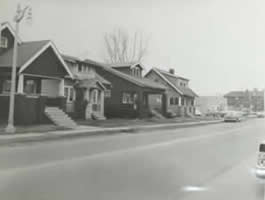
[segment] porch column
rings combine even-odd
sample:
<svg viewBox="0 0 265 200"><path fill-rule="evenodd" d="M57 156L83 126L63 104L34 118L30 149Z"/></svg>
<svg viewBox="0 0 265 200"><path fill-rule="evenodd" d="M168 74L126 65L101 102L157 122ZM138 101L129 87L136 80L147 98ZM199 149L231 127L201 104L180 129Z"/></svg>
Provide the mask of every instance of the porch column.
<svg viewBox="0 0 265 200"><path fill-rule="evenodd" d="M19 94L23 94L24 92L24 75L22 74L20 74L18 80L18 86L17 91Z"/></svg>
<svg viewBox="0 0 265 200"><path fill-rule="evenodd" d="M64 79L61 79L59 85L59 96L64 96Z"/></svg>
<svg viewBox="0 0 265 200"><path fill-rule="evenodd" d="M162 97L162 112L164 115L165 117L167 114L167 109L169 104L168 103L168 97L165 92L164 94L163 92Z"/></svg>
<svg viewBox="0 0 265 200"><path fill-rule="evenodd" d="M101 108L101 113L103 117L104 115L104 92L102 89L101 93L100 98L101 96L100 102L101 107L100 105Z"/></svg>
<svg viewBox="0 0 265 200"><path fill-rule="evenodd" d="M180 103L177 105L181 106L181 100L182 100L180 95L178 103Z"/></svg>
<svg viewBox="0 0 265 200"><path fill-rule="evenodd" d="M143 93L144 92L140 91L138 93L138 100L137 105L138 103L137 107L138 109L137 113L138 111L138 116L136 117L141 118L142 117L143 105Z"/></svg>

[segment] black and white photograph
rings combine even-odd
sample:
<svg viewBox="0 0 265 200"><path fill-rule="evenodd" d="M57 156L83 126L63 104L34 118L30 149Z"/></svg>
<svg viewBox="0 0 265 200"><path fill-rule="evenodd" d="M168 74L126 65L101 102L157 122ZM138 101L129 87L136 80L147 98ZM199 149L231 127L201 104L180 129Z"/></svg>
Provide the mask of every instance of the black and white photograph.
<svg viewBox="0 0 265 200"><path fill-rule="evenodd" d="M0 0L0 200L225 200L265 200L265 1L259 0L47 0Z"/></svg>

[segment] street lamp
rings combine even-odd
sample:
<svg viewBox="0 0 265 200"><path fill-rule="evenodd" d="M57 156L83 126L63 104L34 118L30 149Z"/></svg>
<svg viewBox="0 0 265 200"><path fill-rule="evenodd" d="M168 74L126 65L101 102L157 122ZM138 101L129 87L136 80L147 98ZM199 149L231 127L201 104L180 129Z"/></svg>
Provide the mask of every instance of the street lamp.
<svg viewBox="0 0 265 200"><path fill-rule="evenodd" d="M16 80L16 76L17 56L17 44L19 29L19 23L22 21L28 11L28 19L30 19L31 15L31 8L28 6L27 6L22 9L20 5L18 5L14 19L16 25L15 26L14 46L13 55L12 67L11 82L10 101L9 105L9 109L8 124L5 130L8 133L13 133L15 132L14 121L14 112L15 100Z"/></svg>

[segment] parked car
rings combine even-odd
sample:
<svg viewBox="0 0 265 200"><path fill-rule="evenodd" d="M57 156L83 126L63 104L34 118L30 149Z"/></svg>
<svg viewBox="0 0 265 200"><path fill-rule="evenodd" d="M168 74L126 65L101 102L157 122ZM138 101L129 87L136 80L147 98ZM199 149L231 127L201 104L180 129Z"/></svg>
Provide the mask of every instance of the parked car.
<svg viewBox="0 0 265 200"><path fill-rule="evenodd" d="M265 178L265 141L264 141L260 143L259 146L259 150L257 162L256 168L255 173L256 171L256 176L259 178Z"/></svg>
<svg viewBox="0 0 265 200"><path fill-rule="evenodd" d="M240 122L243 118L243 114L241 112L235 111L229 111L231 112L227 112L224 117L224 121L227 122Z"/></svg>

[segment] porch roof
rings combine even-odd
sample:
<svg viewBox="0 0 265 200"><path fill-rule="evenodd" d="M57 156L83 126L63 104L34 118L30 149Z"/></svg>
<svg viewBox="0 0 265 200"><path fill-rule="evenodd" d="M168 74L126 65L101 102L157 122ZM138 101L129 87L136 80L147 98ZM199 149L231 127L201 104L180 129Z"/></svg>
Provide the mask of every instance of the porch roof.
<svg viewBox="0 0 265 200"><path fill-rule="evenodd" d="M95 80L107 85L111 85L111 83L98 74L96 73L95 72L95 77L93 78L86 78L86 76L81 76L77 74L74 75L74 78L81 81L88 80Z"/></svg>
<svg viewBox="0 0 265 200"><path fill-rule="evenodd" d="M103 82L101 82L95 78L91 79L87 79L81 80L76 84L79 88L90 88L97 87L98 85L105 90L106 89L104 85L101 83Z"/></svg>

